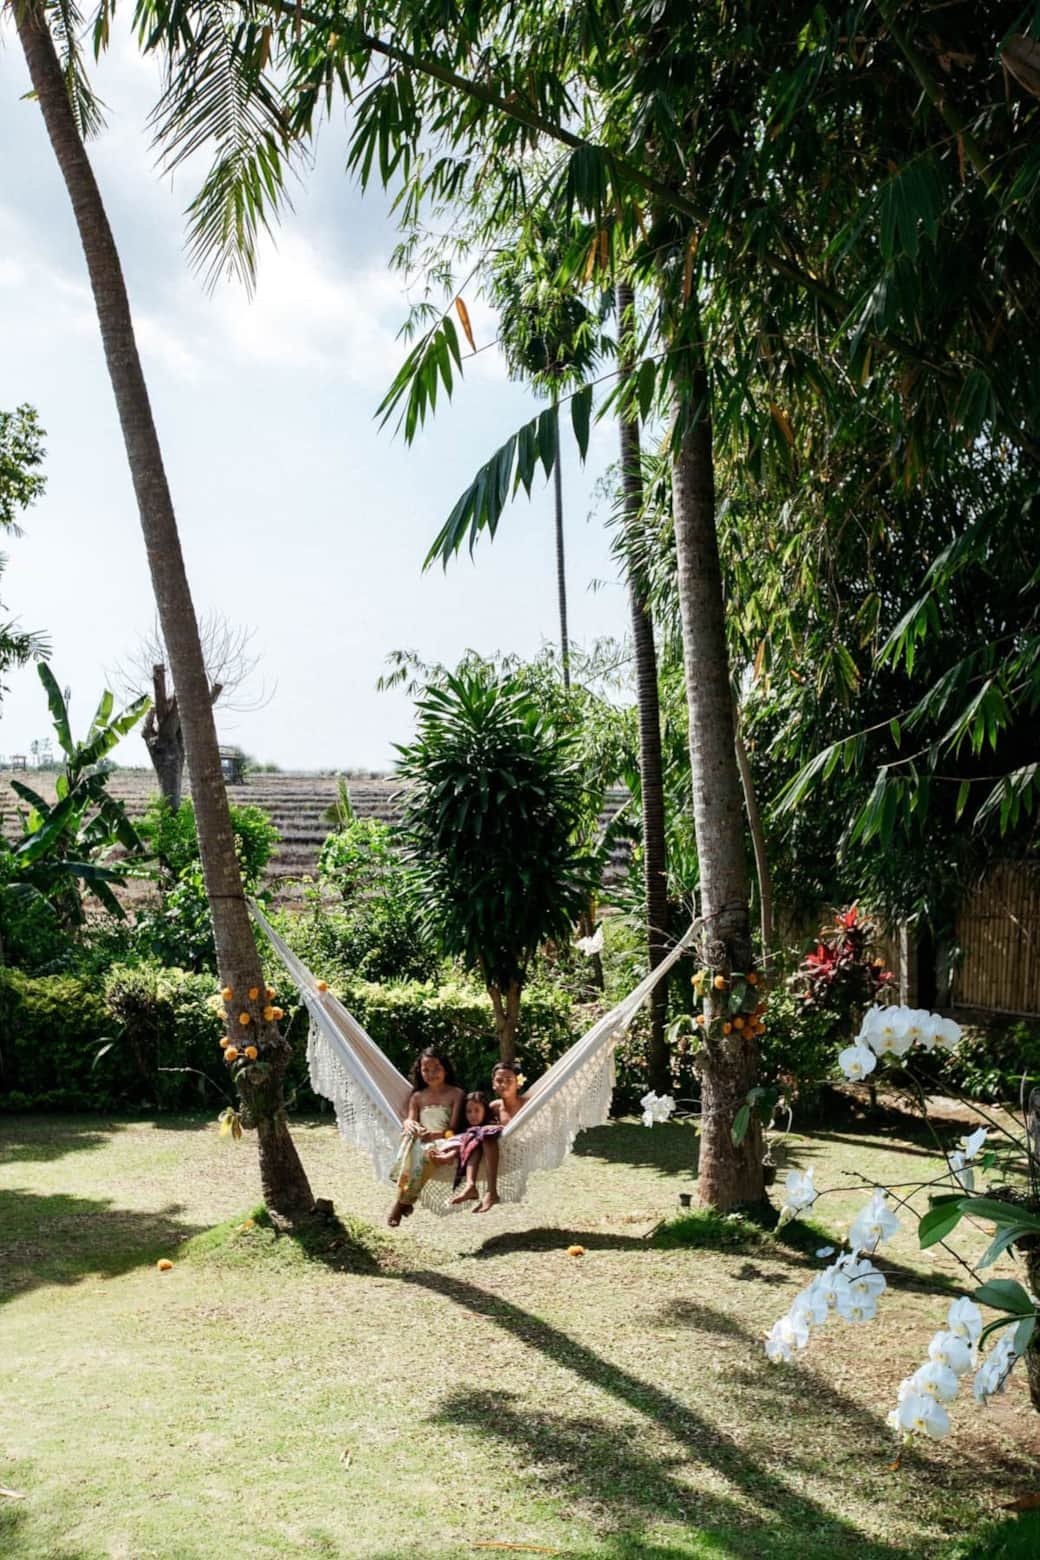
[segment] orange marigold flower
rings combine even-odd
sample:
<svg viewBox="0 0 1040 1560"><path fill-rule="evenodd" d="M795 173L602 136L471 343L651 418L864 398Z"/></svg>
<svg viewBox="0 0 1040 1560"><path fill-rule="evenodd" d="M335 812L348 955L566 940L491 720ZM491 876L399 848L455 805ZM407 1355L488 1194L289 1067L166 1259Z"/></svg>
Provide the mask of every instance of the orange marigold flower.
<svg viewBox="0 0 1040 1560"><path fill-rule="evenodd" d="M229 1045L224 1052L225 1060L230 1063L236 1060L239 1054L237 1046Z"/></svg>
<svg viewBox="0 0 1040 1560"><path fill-rule="evenodd" d="M226 1048L230 1044L230 1040L227 1036L223 1036L220 1040L219 1044L222 1049Z"/></svg>
<svg viewBox="0 0 1040 1560"><path fill-rule="evenodd" d="M750 972L747 976L747 982L754 987L758 982L758 975L754 972Z"/></svg>
<svg viewBox="0 0 1040 1560"><path fill-rule="evenodd" d="M696 1020L697 1025L703 1026L706 1022L704 1013L698 1013Z"/></svg>
<svg viewBox="0 0 1040 1560"><path fill-rule="evenodd" d="M727 983L725 978L722 974L714 976L713 985L716 990L721 990L725 989Z"/></svg>
<svg viewBox="0 0 1040 1560"><path fill-rule="evenodd" d="M247 1012L241 1012L239 1015L239 1021L240 1025L246 1026L251 1023L251 1015Z"/></svg>
<svg viewBox="0 0 1040 1560"><path fill-rule="evenodd" d="M272 1010L274 1020L281 1020L284 1016L284 1011L281 1007L275 1006Z"/></svg>
<svg viewBox="0 0 1040 1560"><path fill-rule="evenodd" d="M275 988L268 986L266 989L266 995L269 1000L273 1000L276 995L276 991Z"/></svg>
<svg viewBox="0 0 1040 1560"><path fill-rule="evenodd" d="M744 1021L743 1017L738 1015L732 1021L735 1028L739 1030L744 1028Z"/></svg>
<svg viewBox="0 0 1040 1560"><path fill-rule="evenodd" d="M250 1060L255 1060L258 1054L257 1047L250 1045L245 1048L244 1055Z"/></svg>
<svg viewBox="0 0 1040 1560"><path fill-rule="evenodd" d="M223 988L221 995L225 1002L230 1002L233 998L234 993L232 987L228 986Z"/></svg>
<svg viewBox="0 0 1040 1560"><path fill-rule="evenodd" d="M156 1266L159 1271L168 1271L172 1269L174 1265L172 1261L166 1258L158 1259Z"/></svg>
<svg viewBox="0 0 1040 1560"><path fill-rule="evenodd" d="M723 1031L724 1035L728 1035L732 1030L732 1023L728 1022L723 1022Z"/></svg>
<svg viewBox="0 0 1040 1560"><path fill-rule="evenodd" d="M327 982L323 980L319 980L317 983L317 989L322 992L326 992L328 990L328 986Z"/></svg>
<svg viewBox="0 0 1040 1560"><path fill-rule="evenodd" d="M567 1254L573 1257L577 1257L585 1255L585 1249L583 1246L575 1244L568 1247L567 1250Z"/></svg>
<svg viewBox="0 0 1040 1560"><path fill-rule="evenodd" d="M273 1006L268 1005L263 1010L263 1018L267 1021L273 1020L275 1016L275 1010Z"/></svg>
<svg viewBox="0 0 1040 1560"><path fill-rule="evenodd" d="M259 995L259 987L254 987L249 989L249 999L255 1001Z"/></svg>

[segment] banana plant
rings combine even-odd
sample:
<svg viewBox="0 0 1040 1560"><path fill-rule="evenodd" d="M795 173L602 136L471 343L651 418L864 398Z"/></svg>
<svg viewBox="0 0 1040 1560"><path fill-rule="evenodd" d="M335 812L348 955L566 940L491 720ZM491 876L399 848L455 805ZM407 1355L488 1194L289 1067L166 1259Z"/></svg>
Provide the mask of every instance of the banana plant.
<svg viewBox="0 0 1040 1560"><path fill-rule="evenodd" d="M37 670L46 693L55 733L66 762L55 784L56 797L53 804L24 782L11 779L11 787L27 807L18 809L22 837L15 843L2 843L5 892L36 894L47 900L66 926L77 926L84 918L80 884L117 917L124 914L111 885L124 883L135 860L147 849L121 802L107 792L108 772L102 762L123 736L143 718L150 704L144 696L113 716L113 693L104 691L84 741L72 737L67 703L50 668L42 663ZM108 859L118 847L124 853L119 861Z"/></svg>

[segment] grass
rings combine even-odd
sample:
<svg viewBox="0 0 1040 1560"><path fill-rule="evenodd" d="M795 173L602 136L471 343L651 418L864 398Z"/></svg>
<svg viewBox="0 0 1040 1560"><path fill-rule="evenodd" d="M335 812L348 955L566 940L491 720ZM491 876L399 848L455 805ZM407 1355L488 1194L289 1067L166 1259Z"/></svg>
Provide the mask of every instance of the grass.
<svg viewBox="0 0 1040 1560"><path fill-rule="evenodd" d="M219 1139L210 1121L0 1118L0 1484L25 1498L0 1497L0 1551L7 1560L185 1560L301 1556L436 1560L496 1552L476 1544L534 1545L572 1560L678 1560L769 1555L774 1560L967 1555L969 1539L1000 1504L1036 1489L1034 1420L1020 1379L983 1414L961 1392L950 1441L895 1459L883 1416L941 1320L955 1265L923 1261L908 1228L895 1239L883 1318L868 1328L829 1327L795 1367L769 1367L761 1339L864 1200L849 1172L895 1181L914 1178L931 1163L917 1142L850 1129L787 1141L789 1163L815 1166L817 1185L843 1189L819 1209L820 1225L773 1233L746 1220L675 1212L693 1154L688 1127L617 1124L586 1134L564 1169L534 1180L529 1204L439 1220L420 1212L400 1233L378 1229L390 1199L326 1123L302 1123L295 1130L314 1188L351 1217L304 1246L275 1234L257 1203L255 1148Z"/></svg>

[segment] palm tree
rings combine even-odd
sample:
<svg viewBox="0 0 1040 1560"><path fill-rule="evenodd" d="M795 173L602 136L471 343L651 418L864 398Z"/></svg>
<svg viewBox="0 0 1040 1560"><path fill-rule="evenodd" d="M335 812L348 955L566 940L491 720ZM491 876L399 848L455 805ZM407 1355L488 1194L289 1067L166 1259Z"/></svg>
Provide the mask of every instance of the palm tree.
<svg viewBox="0 0 1040 1560"><path fill-rule="evenodd" d="M560 255L545 227L516 250L504 252L495 259L490 293L500 312L499 332L511 378L527 381L552 400L555 449L553 469L555 546L562 674L565 688L570 686L570 661L568 629L559 408L560 395L569 387L582 384L599 354L599 335L595 318L575 294L561 289L555 280Z"/></svg>
<svg viewBox="0 0 1040 1560"><path fill-rule="evenodd" d="M287 1126L282 1081L291 1050L275 1025L264 1019L264 981L237 862L203 653L172 502L141 364L118 252L82 137L90 122L90 96L76 70L62 70L42 0L15 0L11 7L34 90L72 207L85 255L108 368L137 502L161 627L178 696L202 860L222 982L231 995L226 1002L228 1021L248 1030L259 1053L254 1065L244 1067L237 1079L248 1123L257 1128L263 1194L274 1219L291 1225L311 1212L315 1202ZM249 1023L237 1025L240 1013Z"/></svg>
<svg viewBox="0 0 1040 1560"><path fill-rule="evenodd" d="M664 959L668 949L667 861L665 839L665 809L657 661L652 617L630 546L625 548L636 677L639 736L639 766L648 961L652 970ZM643 493L639 421L631 402L622 399L619 421L622 496L625 539L633 541L642 521ZM651 995L650 1073L653 1089L666 1094L670 1086L669 1059L666 1037L667 980L661 980ZM630 382L634 366L635 294L629 282L619 278L615 288L620 377L623 384Z"/></svg>

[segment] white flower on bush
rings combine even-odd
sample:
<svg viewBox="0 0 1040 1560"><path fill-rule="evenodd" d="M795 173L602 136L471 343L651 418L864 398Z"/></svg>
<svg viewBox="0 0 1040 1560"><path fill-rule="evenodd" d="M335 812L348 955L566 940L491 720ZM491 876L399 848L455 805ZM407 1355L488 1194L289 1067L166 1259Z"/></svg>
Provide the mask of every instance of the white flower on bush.
<svg viewBox="0 0 1040 1560"><path fill-rule="evenodd" d="M1013 1337L1005 1334L990 1351L975 1375L973 1386L974 1396L977 1402L984 1403L991 1397L1002 1391L1017 1357Z"/></svg>
<svg viewBox="0 0 1040 1560"><path fill-rule="evenodd" d="M894 1213L889 1209L884 1191L876 1189L867 1205L854 1219L849 1229L849 1241L854 1249L871 1249L896 1233L899 1228L899 1222Z"/></svg>
<svg viewBox="0 0 1040 1560"><path fill-rule="evenodd" d="M979 1128L975 1132L960 1140L961 1148L948 1157L949 1168L954 1177L964 1190L970 1192L974 1190L975 1184L974 1172L969 1163L979 1152L987 1140L988 1128Z"/></svg>
<svg viewBox="0 0 1040 1560"><path fill-rule="evenodd" d="M804 1348L808 1341L809 1327L800 1325L789 1315L781 1318L774 1324L766 1340L765 1348L768 1357L773 1363L790 1362L795 1347Z"/></svg>
<svg viewBox="0 0 1040 1560"><path fill-rule="evenodd" d="M875 1300L887 1287L885 1278L874 1266L868 1258L859 1259L854 1252L844 1259L844 1274L848 1281L851 1294L860 1299L869 1297Z"/></svg>
<svg viewBox="0 0 1040 1560"><path fill-rule="evenodd" d="M794 1347L805 1348L811 1329L824 1324L832 1313L852 1325L871 1320L876 1316L878 1297L886 1286L884 1278L867 1259L862 1259L855 1250L842 1255L815 1277L811 1284L796 1295L787 1314L775 1323L766 1340L766 1352L771 1361L789 1361Z"/></svg>
<svg viewBox="0 0 1040 1560"><path fill-rule="evenodd" d="M814 1203L818 1195L813 1184L813 1169L802 1172L794 1169L788 1173L785 1179L785 1193L777 1228L780 1228Z"/></svg>
<svg viewBox="0 0 1040 1560"><path fill-rule="evenodd" d="M907 1381L914 1392L929 1395L941 1401L950 1401L956 1396L958 1388L958 1376L948 1366L937 1360L929 1359L926 1363L919 1367Z"/></svg>
<svg viewBox="0 0 1040 1560"><path fill-rule="evenodd" d="M675 1099L668 1095L659 1096L652 1091L642 1097L640 1103L643 1111L642 1118L643 1124L647 1127L651 1127L656 1123L662 1123L668 1120L675 1110Z"/></svg>
<svg viewBox="0 0 1040 1560"><path fill-rule="evenodd" d="M874 1051L864 1044L856 1043L839 1052L838 1062L848 1080L853 1081L861 1080L874 1070L877 1064L877 1057Z"/></svg>

